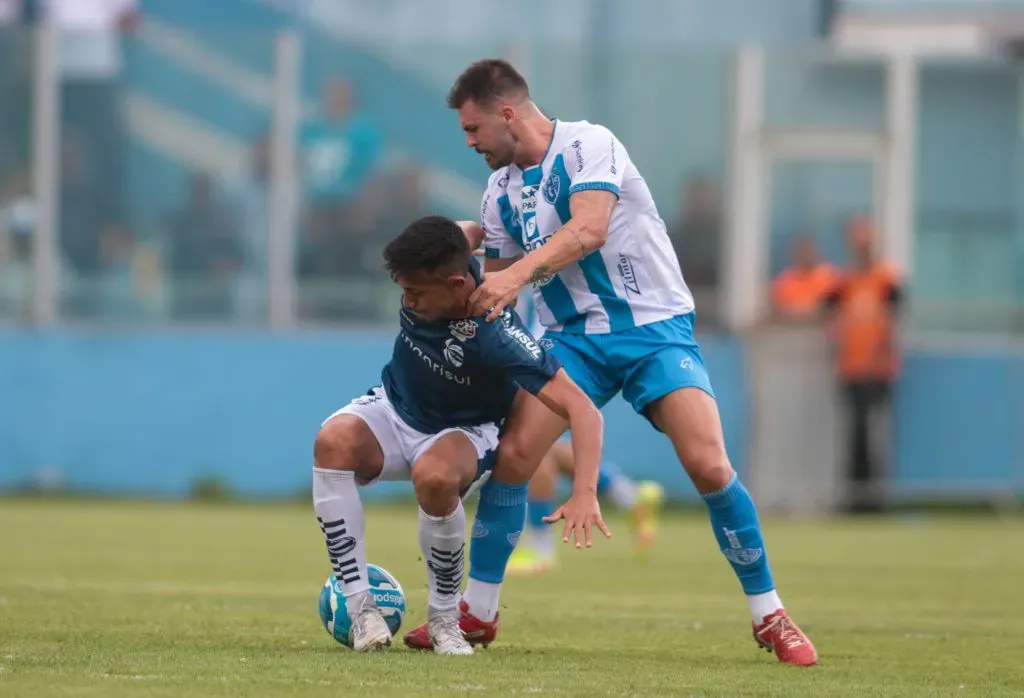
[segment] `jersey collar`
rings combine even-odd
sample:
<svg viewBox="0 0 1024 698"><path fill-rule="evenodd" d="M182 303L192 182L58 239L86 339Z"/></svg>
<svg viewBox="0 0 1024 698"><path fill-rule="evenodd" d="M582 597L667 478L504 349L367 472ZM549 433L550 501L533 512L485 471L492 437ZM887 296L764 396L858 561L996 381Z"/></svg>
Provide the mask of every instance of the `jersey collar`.
<svg viewBox="0 0 1024 698"><path fill-rule="evenodd" d="M547 147L540 161L536 164L525 169L514 163L511 164L522 172L533 169L536 167L542 167L553 145L559 124L559 120L556 118L549 119L553 125L552 133Z"/></svg>
<svg viewBox="0 0 1024 698"><path fill-rule="evenodd" d="M482 282L482 276L479 262L475 258L471 258L469 265L469 271L475 282L479 286Z"/></svg>

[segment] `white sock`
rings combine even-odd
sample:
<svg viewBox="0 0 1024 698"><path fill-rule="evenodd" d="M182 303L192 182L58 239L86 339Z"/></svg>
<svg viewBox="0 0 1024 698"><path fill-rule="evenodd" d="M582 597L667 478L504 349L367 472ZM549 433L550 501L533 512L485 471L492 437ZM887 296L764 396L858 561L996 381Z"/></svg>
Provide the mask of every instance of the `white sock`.
<svg viewBox="0 0 1024 698"><path fill-rule="evenodd" d="M487 622L493 621L498 612L498 606L500 594L501 584L489 583L469 578L463 598L469 607L469 612L478 619Z"/></svg>
<svg viewBox="0 0 1024 698"><path fill-rule="evenodd" d="M369 596L369 588L364 536L365 530L364 513L353 472L314 468L313 477L313 500L318 522L326 541L328 553L334 574L341 583L349 613L356 613Z"/></svg>
<svg viewBox="0 0 1024 698"><path fill-rule="evenodd" d="M616 507L622 509L632 509L636 501L637 495L637 488L635 483L625 476L618 475L613 477L609 486L609 497Z"/></svg>
<svg viewBox="0 0 1024 698"><path fill-rule="evenodd" d="M419 512L419 541L421 551L426 562L429 586L428 607L430 611L454 611L458 605L464 569L464 557L466 534L466 515L460 500L455 510L446 517L436 517L426 514L421 508Z"/></svg>
<svg viewBox="0 0 1024 698"><path fill-rule="evenodd" d="M781 600L775 589L769 592L755 595L748 595L747 597L752 617L756 625L764 623L764 617L770 615L783 607Z"/></svg>

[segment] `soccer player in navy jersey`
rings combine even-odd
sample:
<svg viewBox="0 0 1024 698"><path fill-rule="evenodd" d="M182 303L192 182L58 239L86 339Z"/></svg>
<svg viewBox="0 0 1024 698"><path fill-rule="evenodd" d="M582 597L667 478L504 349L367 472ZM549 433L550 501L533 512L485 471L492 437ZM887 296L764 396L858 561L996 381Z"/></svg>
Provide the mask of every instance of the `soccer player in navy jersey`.
<svg viewBox="0 0 1024 698"><path fill-rule="evenodd" d="M427 639L435 653L454 655L474 652L459 623L468 606L460 596L463 573L466 519L462 501L472 490L480 490L466 598L488 598L491 586L500 585L506 563L520 536L525 518L527 485L492 469L501 424L514 406L530 400L570 423L576 465L573 497L548 520L566 519L563 539L574 538L578 546L591 544L592 527L610 535L601 517L596 495L602 447L602 416L594 404L529 333L513 309L505 309L492 324L467 312L469 298L482 280L463 230L453 221L435 215L415 221L385 247L384 259L393 279L403 290L400 331L389 363L383 368L381 384L333 414L322 426L314 445L313 500L335 576L340 580L353 626L353 648L362 652L388 647L393 637L370 592L367 574L364 514L358 488L379 480L412 480L419 505L419 540L429 580Z"/></svg>

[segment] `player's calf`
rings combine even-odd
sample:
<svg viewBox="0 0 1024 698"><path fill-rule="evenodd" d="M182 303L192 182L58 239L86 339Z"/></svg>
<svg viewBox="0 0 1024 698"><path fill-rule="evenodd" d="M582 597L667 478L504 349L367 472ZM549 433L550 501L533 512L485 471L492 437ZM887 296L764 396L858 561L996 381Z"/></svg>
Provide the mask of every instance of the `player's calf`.
<svg viewBox="0 0 1024 698"><path fill-rule="evenodd" d="M674 391L655 403L650 411L655 424L669 436L682 463L707 505L712 528L719 546L735 573L747 598L758 643L775 650L780 660L790 664L809 665L817 661L814 647L785 612L774 582L756 508L752 498L732 468L727 457L717 405L711 395L698 388L692 387Z"/></svg>
<svg viewBox="0 0 1024 698"><path fill-rule="evenodd" d="M383 456L377 441L367 424L353 415L344 414L333 417L322 426L314 445L313 500L318 523L324 537L333 572L341 584L346 600L346 606L354 626L353 647L361 652L380 649L391 644L391 634L373 599L368 579L365 546L365 519L356 481L357 477L373 480L383 467Z"/></svg>
<svg viewBox="0 0 1024 698"><path fill-rule="evenodd" d="M419 541L428 576L428 626L431 643L436 653L454 655L472 654L472 649L459 630L459 600L465 564L466 518L460 494L472 482L477 470L477 451L465 434L454 430L441 437L413 464L412 478L417 499L420 503L419 524Z"/></svg>

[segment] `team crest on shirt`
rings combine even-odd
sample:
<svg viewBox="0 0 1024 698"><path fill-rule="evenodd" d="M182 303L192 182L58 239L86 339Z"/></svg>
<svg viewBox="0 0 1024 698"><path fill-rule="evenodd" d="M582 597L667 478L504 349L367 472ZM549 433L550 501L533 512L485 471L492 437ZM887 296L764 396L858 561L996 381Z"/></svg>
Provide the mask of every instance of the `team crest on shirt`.
<svg viewBox="0 0 1024 698"><path fill-rule="evenodd" d="M538 342L538 344L542 349L550 351L554 348L554 344L552 340L545 338L541 338Z"/></svg>
<svg viewBox="0 0 1024 698"><path fill-rule="evenodd" d="M560 174L556 172L552 172L547 179L543 186L543 196L548 203L554 205L560 192L561 184L561 178Z"/></svg>
<svg viewBox="0 0 1024 698"><path fill-rule="evenodd" d="M463 319L454 321L449 324L449 328L454 338L458 339L459 341L464 342L476 336L477 324L474 320Z"/></svg>
<svg viewBox="0 0 1024 698"><path fill-rule="evenodd" d="M453 338L450 338L445 341L445 346L443 354L448 363L457 368L463 367L464 359L464 352L462 346L455 342Z"/></svg>

